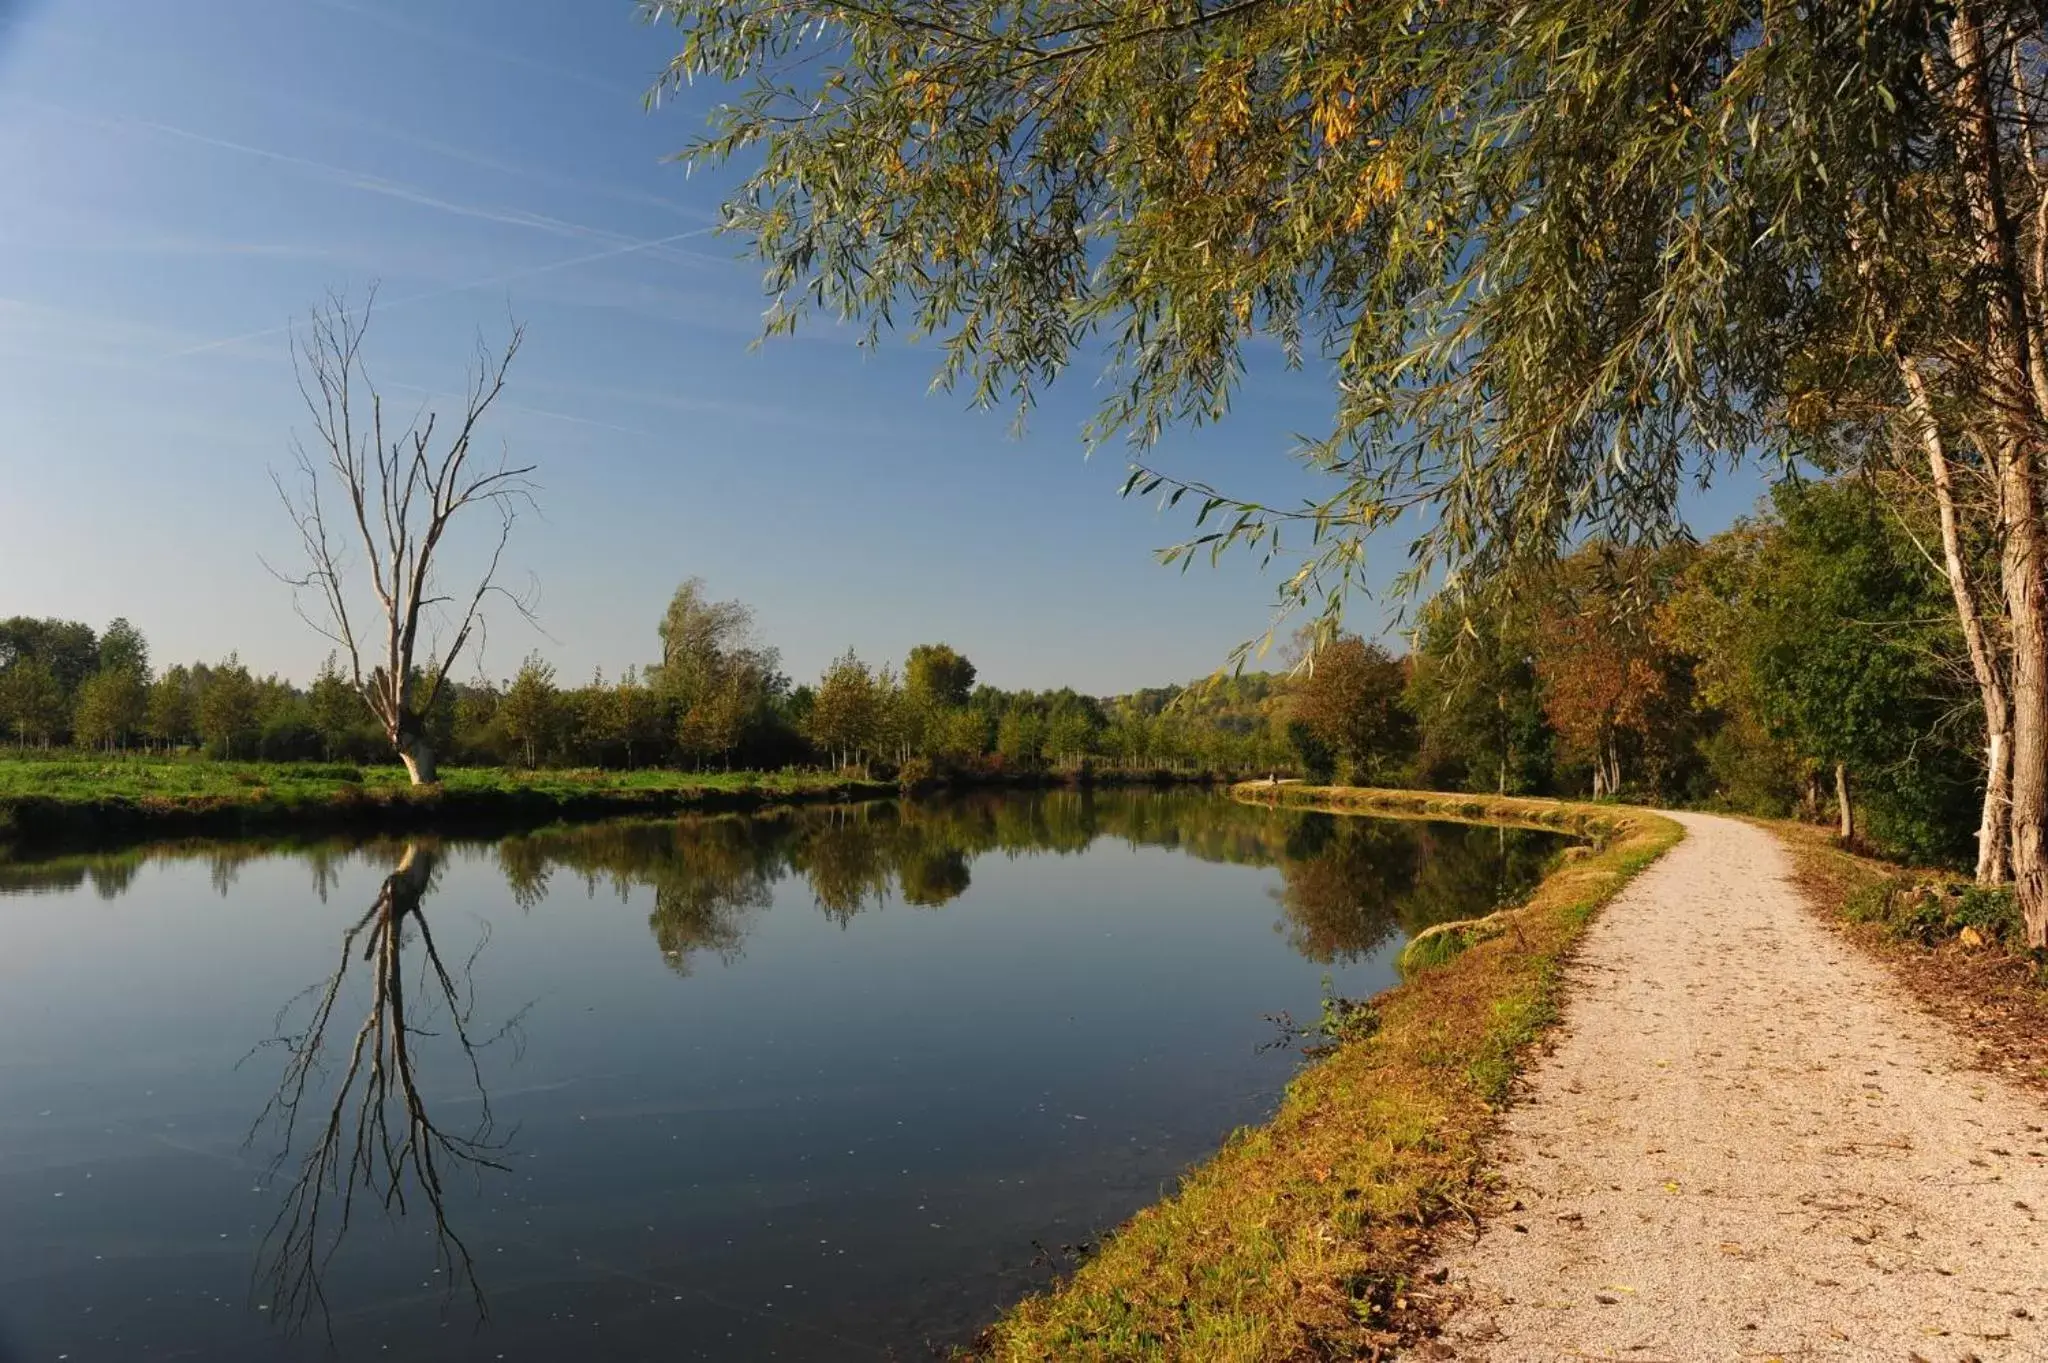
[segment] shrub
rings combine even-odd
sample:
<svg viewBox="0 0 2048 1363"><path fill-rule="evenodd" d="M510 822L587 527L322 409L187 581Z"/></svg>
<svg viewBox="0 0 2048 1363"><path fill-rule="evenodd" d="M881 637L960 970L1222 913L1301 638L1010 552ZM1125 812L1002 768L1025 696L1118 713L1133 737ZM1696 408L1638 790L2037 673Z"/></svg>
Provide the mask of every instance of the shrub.
<svg viewBox="0 0 2048 1363"><path fill-rule="evenodd" d="M1951 924L1959 931L1962 926L1974 927L1988 939L2018 946L2025 943L2024 921L2015 895L2010 888L1969 885L1958 896L1950 913Z"/></svg>
<svg viewBox="0 0 2048 1363"><path fill-rule="evenodd" d="M1895 937L1932 945L1951 939L1967 928L1974 929L1988 942L2014 946L2024 943L2024 927L2014 894L2007 887L1991 887L1937 880L1917 883L1902 875L1878 878L1854 891L1844 903L1844 913L1853 921L1877 925Z"/></svg>
<svg viewBox="0 0 2048 1363"><path fill-rule="evenodd" d="M897 770L896 779L901 790L907 794L929 789L940 782L940 773L931 761L922 757L912 757L904 762Z"/></svg>
<svg viewBox="0 0 2048 1363"><path fill-rule="evenodd" d="M1901 883L1897 878L1887 877L1874 880L1860 887L1848 896L1844 904L1845 915L1853 921L1861 923L1890 924L1892 911L1892 901Z"/></svg>

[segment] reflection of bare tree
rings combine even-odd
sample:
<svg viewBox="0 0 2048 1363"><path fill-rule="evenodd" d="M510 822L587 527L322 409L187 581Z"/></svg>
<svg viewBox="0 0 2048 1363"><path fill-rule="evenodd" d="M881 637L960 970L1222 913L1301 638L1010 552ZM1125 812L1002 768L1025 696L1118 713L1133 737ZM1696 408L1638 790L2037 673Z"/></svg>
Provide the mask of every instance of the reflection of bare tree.
<svg viewBox="0 0 2048 1363"><path fill-rule="evenodd" d="M373 1199L392 1215L406 1215L417 1197L432 1217L437 1263L452 1294L464 1282L481 1316L486 1305L471 1253L446 1216L444 1176L455 1167L504 1170L478 1056L479 1047L515 1032L517 1017L491 1038L473 1037L468 974L489 933L462 965L463 986L447 966L421 905L435 878L440 853L433 846L411 841L370 908L344 933L336 969L282 1012L279 1023L302 1000L313 1000L304 1028L275 1039L288 1056L279 1088L251 1132L274 1126L281 1137L274 1173L289 1167L302 1136L310 1138L259 1256L258 1274L280 1319L295 1327L316 1310L327 1313L321 1276L352 1223L359 1197ZM459 1046L482 1104L477 1120L465 1134L444 1127L430 1116L417 1069L419 1038L446 1038ZM367 964L368 1013L344 1049L331 1095L322 1092L326 1077L338 1067L329 1063L328 1032L352 985L357 961ZM405 967L407 947L416 947L418 1007L409 1011Z"/></svg>

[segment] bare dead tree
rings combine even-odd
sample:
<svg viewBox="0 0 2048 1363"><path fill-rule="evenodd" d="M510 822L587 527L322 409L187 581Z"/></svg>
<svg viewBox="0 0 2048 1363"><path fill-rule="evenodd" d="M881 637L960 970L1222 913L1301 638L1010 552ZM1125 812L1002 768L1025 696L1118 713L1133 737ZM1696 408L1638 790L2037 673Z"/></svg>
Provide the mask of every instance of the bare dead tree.
<svg viewBox="0 0 2048 1363"><path fill-rule="evenodd" d="M272 1171L293 1170L259 1256L257 1279L285 1328L296 1328L316 1313L326 1318L323 1271L347 1233L361 1197L400 1217L411 1210L411 1193L424 1202L432 1223L437 1265L451 1294L466 1285L480 1317L486 1304L471 1252L447 1216L445 1179L451 1168L506 1171L477 1052L498 1039L518 1036L518 1014L490 1037L473 1034L471 996L444 961L421 905L433 882L439 853L430 845L410 841L370 908L344 932L332 974L299 997L312 1000L303 1029L285 1030L267 1046L281 1047L287 1056L279 1088L251 1129L251 1141L270 1128L280 1142ZM417 1037L452 1035L469 1067L480 1104L473 1126L454 1131L433 1119L422 1094L413 1042ZM312 1120L329 1066L328 1032L358 959L369 966L370 1008L344 1049L337 1049L341 1071L321 1115ZM408 1015L404 963L405 947L416 943L423 1012ZM421 1023L445 1012L443 1030L429 1031Z"/></svg>
<svg viewBox="0 0 2048 1363"><path fill-rule="evenodd" d="M420 407L402 429L387 431L383 397L367 372L362 346L375 298L373 289L359 309L332 292L292 337L294 373L316 436L311 447L294 435L295 489L273 470L272 480L297 530L307 567L302 574L276 574L292 586L297 613L347 655L352 684L389 738L415 785L436 780L436 758L424 726L462 649L484 628L482 605L495 593L530 619L530 604L497 585L498 570L518 512L532 505L534 465L513 466L505 455L489 466L471 462L479 425L499 397L524 335L516 322L502 347L493 351L479 336L459 419L445 432L436 412ZM497 541L471 591L446 592L436 577L451 522L489 510L499 518ZM360 550L382 632L350 607L363 587L350 579L350 551ZM421 663L422 628L444 619L453 623L443 648L428 640Z"/></svg>

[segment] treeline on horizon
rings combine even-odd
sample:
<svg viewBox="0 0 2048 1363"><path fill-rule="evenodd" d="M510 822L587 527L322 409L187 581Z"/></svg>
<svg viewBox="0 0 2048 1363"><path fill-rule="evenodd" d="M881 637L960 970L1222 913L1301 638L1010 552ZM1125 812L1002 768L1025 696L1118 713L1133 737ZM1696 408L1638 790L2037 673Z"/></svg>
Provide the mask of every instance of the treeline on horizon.
<svg viewBox="0 0 2048 1363"><path fill-rule="evenodd" d="M1072 690L1008 691L979 682L976 665L946 643L919 645L899 664L870 665L849 649L812 683L796 684L783 672L779 650L758 640L752 610L741 602L711 600L701 579L680 586L657 628L659 659L575 686L535 654L507 680L450 681L424 719L429 741L457 765L612 769L765 770L819 765L907 777L1078 769L1084 763L1188 772L1290 769L1292 754L1268 714L1285 683L1265 674L1250 674L1196 698L1183 686L1166 686L1103 699ZM124 618L97 634L87 623L20 616L0 621L0 729L21 748L195 753L222 760L389 763L392 744L333 655L306 685L253 673L236 657L153 669L145 636Z"/></svg>
<svg viewBox="0 0 2048 1363"><path fill-rule="evenodd" d="M1923 549L1929 537L1873 479L1786 483L1757 515L1705 541L1646 550L1598 543L1463 596L1441 595L1421 608L1405 655L1345 636L1295 672L1243 674L1103 699L1071 691L1007 691L981 683L972 662L944 643L916 647L899 667L843 654L814 683L793 685L741 602L711 600L698 579L681 586L659 626L660 660L612 679L565 687L545 660L531 657L508 682L452 685L428 721L435 743L460 763L530 767L853 768L906 780L1114 767L1289 775L1350 783L1632 799L1840 819L1846 792L1862 842L1918 861L1960 865L1970 859L1983 784L1982 715L1943 577ZM0 622L0 723L23 746L194 748L222 758L388 761L389 743L331 660L307 687L252 674L235 660L151 671L143 636L124 620L98 634L83 624L18 618Z"/></svg>

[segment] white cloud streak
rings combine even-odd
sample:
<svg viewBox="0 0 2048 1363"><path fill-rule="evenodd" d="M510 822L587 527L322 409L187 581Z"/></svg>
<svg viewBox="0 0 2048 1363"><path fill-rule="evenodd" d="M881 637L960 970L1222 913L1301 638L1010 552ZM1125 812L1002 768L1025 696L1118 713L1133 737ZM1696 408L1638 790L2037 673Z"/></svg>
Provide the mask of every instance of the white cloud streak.
<svg viewBox="0 0 2048 1363"><path fill-rule="evenodd" d="M344 0L312 0L322 7L368 20L391 30L453 50L536 71L592 89L638 101L644 98L645 91L560 64L544 61L519 53L482 44L432 27L411 22L383 9Z"/></svg>
<svg viewBox="0 0 2048 1363"><path fill-rule="evenodd" d="M390 299L380 299L377 305L381 311L508 283L560 270L652 250L693 237L703 236L716 229L699 228L641 241L629 242L608 249L534 266L499 273ZM164 358L173 359L187 357L289 332L293 324L288 323L205 342L171 352Z"/></svg>
<svg viewBox="0 0 2048 1363"><path fill-rule="evenodd" d="M138 130L295 169L346 188L385 197L456 216L539 231L557 236L645 246L647 238L637 242L630 234L516 208L454 200L388 177L146 118L98 115L26 96L19 101L39 111L109 131ZM692 263L703 261L703 256L678 252L676 259ZM686 233L659 240L677 240L704 233Z"/></svg>

